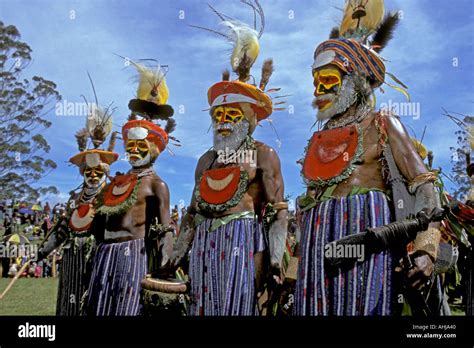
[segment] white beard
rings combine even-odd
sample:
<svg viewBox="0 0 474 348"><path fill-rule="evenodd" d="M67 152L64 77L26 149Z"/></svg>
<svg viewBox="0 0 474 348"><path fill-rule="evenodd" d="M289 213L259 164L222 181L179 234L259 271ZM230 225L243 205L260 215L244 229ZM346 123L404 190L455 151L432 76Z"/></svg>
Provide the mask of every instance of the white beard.
<svg viewBox="0 0 474 348"><path fill-rule="evenodd" d="M240 122L236 124L232 124L228 123L224 124L218 124L216 128L213 120L214 127L214 131L213 146L215 151L236 151L241 145L249 133L250 123L245 119ZM232 132L227 136L222 135L217 131L220 129L230 129Z"/></svg>
<svg viewBox="0 0 474 348"><path fill-rule="evenodd" d="M132 167L136 168L144 166L150 163L151 161L151 155L149 151L148 153L145 158L144 158L140 160L133 160L129 159L129 163L133 166Z"/></svg>
<svg viewBox="0 0 474 348"><path fill-rule="evenodd" d="M343 113L349 109L357 100L357 96L354 78L350 75L346 75L343 79L341 87L337 95L332 94L320 96L316 97L315 101L324 100L328 100L333 101L333 104L329 106L326 110L322 111L318 110L317 117L320 121L326 120Z"/></svg>
<svg viewBox="0 0 474 348"><path fill-rule="evenodd" d="M106 175L102 175L104 176L100 179L100 181L95 184L93 184L90 182L90 178L84 176L84 182L86 187L90 189L95 189L99 187L104 183L106 179Z"/></svg>

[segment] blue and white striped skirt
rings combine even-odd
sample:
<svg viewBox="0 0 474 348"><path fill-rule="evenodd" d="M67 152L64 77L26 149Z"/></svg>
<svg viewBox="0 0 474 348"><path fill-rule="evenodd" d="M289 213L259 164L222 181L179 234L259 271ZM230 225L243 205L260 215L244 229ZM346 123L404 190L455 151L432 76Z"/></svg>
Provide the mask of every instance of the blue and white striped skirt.
<svg viewBox="0 0 474 348"><path fill-rule="evenodd" d="M195 235L190 257L189 275L191 280L191 293L192 301L189 311L189 315L220 315L224 316L235 315L246 316L258 314L257 304L254 256L257 252L261 252L266 249L266 245L261 224L254 218L240 218L233 220L213 231L209 232L213 219L207 219L196 227Z"/></svg>
<svg viewBox="0 0 474 348"><path fill-rule="evenodd" d="M324 248L327 243L355 233L363 232L366 228L384 225L390 222L390 212L387 198L383 192L373 191L366 194L357 195L325 201L303 213L302 222L302 234L299 248L300 260L294 300L295 304L294 315L336 315L340 316L371 315L391 315L391 296L392 262L389 251L371 256L369 260L355 265L352 269L343 272L339 270L337 275L333 276L326 275L324 267Z"/></svg>
<svg viewBox="0 0 474 348"><path fill-rule="evenodd" d="M133 316L142 314L142 305L140 299L141 287L140 282L145 277L147 270L147 258L145 250L144 239L138 239L119 243L104 243L99 245L94 262L93 269L87 295L84 305L84 312L86 315L99 316Z"/></svg>

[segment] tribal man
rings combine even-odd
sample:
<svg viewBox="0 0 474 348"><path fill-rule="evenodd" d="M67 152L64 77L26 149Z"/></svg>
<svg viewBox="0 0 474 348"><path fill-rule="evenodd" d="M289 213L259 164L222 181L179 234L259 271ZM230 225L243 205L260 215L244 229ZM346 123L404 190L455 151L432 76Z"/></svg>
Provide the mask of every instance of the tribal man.
<svg viewBox="0 0 474 348"><path fill-rule="evenodd" d="M78 166L84 180L78 192L73 191L68 203L67 214L60 219L45 238L45 244L39 251L39 258L45 258L55 249L62 245L63 253L59 283L56 311L57 315L80 315L80 301L88 286L92 264L93 255L96 245L95 239L91 232L91 224L94 219L96 198L101 189L105 186L111 164L117 160L118 154L112 152L115 144L116 133L112 133L108 151L97 149L106 139L112 128L112 116L108 110L104 111L96 107L92 109L87 119L86 127L76 134L80 152L71 158L70 162ZM89 136L95 148L86 151Z"/></svg>
<svg viewBox="0 0 474 348"><path fill-rule="evenodd" d="M284 200L284 187L279 158L275 150L263 143L253 139L252 134L258 122L269 117L273 109L272 100L264 91L273 70L272 61L268 60L264 63L260 87L247 83L251 67L258 51L258 33L244 24L234 22L229 26L231 33L240 33L250 42L235 44L232 62L233 69L239 76L239 80L229 81L229 72L224 72L223 81L214 84L207 92L214 137L214 146L199 159L195 173L195 185L191 204L182 223L172 260L174 267L181 266L190 249L189 274L191 286L191 303L188 315L258 315L257 296L263 285L281 281L281 268L287 230L287 204Z"/></svg>
<svg viewBox="0 0 474 348"><path fill-rule="evenodd" d="M415 213L425 208L429 210L439 205L433 183L435 176L427 170L400 120L389 113L374 112L371 100L374 95L374 90L385 82L385 66L378 54L388 42L398 21L398 14L389 14L383 19L383 1L369 1L365 6L352 8L352 2L348 2L341 27L333 29L330 39L320 44L315 51L313 69L315 104L318 109L318 119L325 122L323 129L315 133L309 142L303 163L302 176L308 187L306 196L299 200L302 211L300 244L298 248L300 259L296 289L294 314L299 315L389 315L395 312L391 298L400 298L394 287L394 266L398 258L394 253L382 252L354 265L349 269L340 270L335 274L328 273L324 266L325 247L327 243L369 228L387 224L399 217ZM439 242L440 234L436 224L431 224L428 231L419 233L410 256L414 267L405 270L410 289L423 289L430 281ZM408 200L396 199L395 192L406 189L404 182L408 182L408 190L414 197L415 202L411 208ZM402 188L395 185L397 174L403 179ZM401 246L406 255L407 246Z"/></svg>
<svg viewBox="0 0 474 348"><path fill-rule="evenodd" d="M102 239L98 248L84 309L86 315L107 316L138 315L142 313L141 290L141 282L148 272L155 272L159 270L161 262L166 263L172 250L173 230L171 224L168 186L154 171L153 165L158 156L165 150L169 140L169 134L174 129L173 110L167 103L168 92L162 68L154 69L132 62L137 68L140 74L140 80L137 99L130 100L129 107L132 112L130 119L121 129L126 153L132 168L127 174L115 176L112 181L103 191L98 204L98 217L94 224L94 232ZM165 130L151 120L155 119L168 120ZM136 119L140 115L147 119Z"/></svg>

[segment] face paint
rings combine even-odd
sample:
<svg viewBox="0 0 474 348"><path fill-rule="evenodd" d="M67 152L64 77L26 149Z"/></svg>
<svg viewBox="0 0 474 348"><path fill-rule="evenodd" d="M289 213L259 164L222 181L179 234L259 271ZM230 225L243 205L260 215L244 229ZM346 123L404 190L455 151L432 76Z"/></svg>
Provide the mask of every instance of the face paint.
<svg viewBox="0 0 474 348"><path fill-rule="evenodd" d="M102 167L101 166L97 166L95 167L86 167L84 171L84 181L87 187L94 188L99 186L105 179L105 173Z"/></svg>
<svg viewBox="0 0 474 348"><path fill-rule="evenodd" d="M335 96L337 95L341 87L342 83L342 77L340 71L336 69L330 68L318 70L314 71L314 82L315 90L314 94L316 98L316 104L319 110L323 111L329 108L334 101Z"/></svg>
<svg viewBox="0 0 474 348"><path fill-rule="evenodd" d="M134 167L140 167L145 165L149 163L151 159L150 148L148 142L145 140L135 140L129 139L126 144L125 150L128 155L129 163Z"/></svg>
<svg viewBox="0 0 474 348"><path fill-rule="evenodd" d="M245 117L241 109L229 106L219 106L214 109L213 114L213 121L214 127L218 133L224 136L229 136L232 132L233 125L240 123Z"/></svg>
<svg viewBox="0 0 474 348"><path fill-rule="evenodd" d="M348 110L349 107L355 103L357 99L357 95L354 78L356 78L352 75L345 75L342 81L342 84L339 90L337 95L329 94L324 95L316 97L315 101L317 106L318 101L323 100L326 98L330 98L331 102L328 106L323 109L318 110L317 118L320 120L326 120L343 113Z"/></svg>

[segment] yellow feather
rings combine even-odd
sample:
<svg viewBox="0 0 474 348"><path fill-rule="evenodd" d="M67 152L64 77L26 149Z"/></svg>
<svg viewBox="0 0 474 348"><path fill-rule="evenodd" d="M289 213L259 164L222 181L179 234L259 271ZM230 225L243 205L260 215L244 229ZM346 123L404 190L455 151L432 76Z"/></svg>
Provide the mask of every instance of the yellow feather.
<svg viewBox="0 0 474 348"><path fill-rule="evenodd" d="M221 23L228 28L228 36L234 45L231 57L231 65L234 72L245 57L250 60L250 65L251 67L256 60L260 51L260 46L257 32L244 23L236 21L225 21Z"/></svg>
<svg viewBox="0 0 474 348"><path fill-rule="evenodd" d="M416 150L422 159L425 160L427 156L427 149L421 142L414 138L412 138L412 141Z"/></svg>
<svg viewBox="0 0 474 348"><path fill-rule="evenodd" d="M342 36L349 31L357 28L358 19L353 19L353 15L355 10L360 6L365 4L364 8L366 13L364 17L360 18L360 22L359 26L363 28L369 32L369 33L373 33L378 27L383 19L384 15L384 0L346 0L346 6L344 12L344 16L340 26L340 35Z"/></svg>
<svg viewBox="0 0 474 348"><path fill-rule="evenodd" d="M137 98L143 100L154 102L157 104L166 104L169 96L169 91L166 82L163 70L159 67L155 69L152 69L145 66L137 63L133 63L137 70L139 74L139 82L137 92ZM156 96L152 95L153 90L156 94Z"/></svg>

